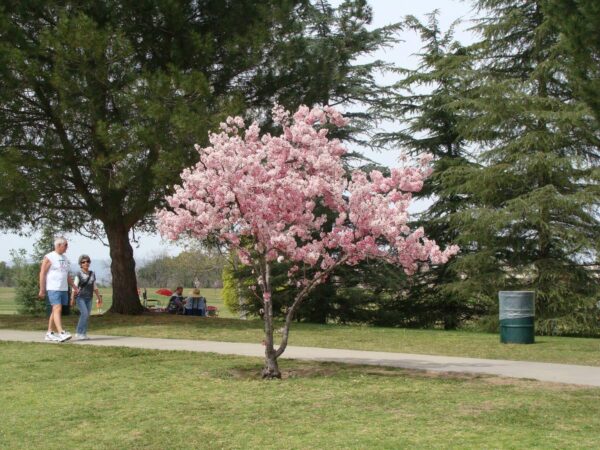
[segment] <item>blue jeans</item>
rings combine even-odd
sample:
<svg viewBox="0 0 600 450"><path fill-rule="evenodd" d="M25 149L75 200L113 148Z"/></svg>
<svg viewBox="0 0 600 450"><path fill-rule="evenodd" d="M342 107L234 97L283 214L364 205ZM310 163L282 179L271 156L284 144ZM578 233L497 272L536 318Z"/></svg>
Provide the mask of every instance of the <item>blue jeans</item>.
<svg viewBox="0 0 600 450"><path fill-rule="evenodd" d="M86 299L77 297L76 301L78 308L80 311L80 317L76 329L76 333L84 336L87 332L89 317L92 312L92 298Z"/></svg>

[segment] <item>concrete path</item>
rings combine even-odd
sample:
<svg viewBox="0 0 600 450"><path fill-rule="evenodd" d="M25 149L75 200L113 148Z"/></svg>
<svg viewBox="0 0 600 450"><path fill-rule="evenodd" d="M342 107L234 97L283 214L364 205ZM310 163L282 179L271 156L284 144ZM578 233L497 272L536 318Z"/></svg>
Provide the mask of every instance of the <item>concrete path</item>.
<svg viewBox="0 0 600 450"><path fill-rule="evenodd" d="M542 381L600 387L600 367L518 361L496 360L426 355L307 347L288 346L281 358L303 360L384 366L431 371L487 374L508 377L533 379ZM177 350L257 357L264 357L264 348L261 344L151 338L90 335L90 341L70 341L66 344L48 343L50 345L85 345L115 347L125 347L164 350ZM44 332L0 330L0 341L44 342Z"/></svg>

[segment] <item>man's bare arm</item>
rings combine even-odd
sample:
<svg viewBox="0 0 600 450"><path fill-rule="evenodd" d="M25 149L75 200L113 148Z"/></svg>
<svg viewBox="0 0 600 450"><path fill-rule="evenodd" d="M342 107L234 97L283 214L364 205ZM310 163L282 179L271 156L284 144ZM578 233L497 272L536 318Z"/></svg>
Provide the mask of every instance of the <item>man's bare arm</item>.
<svg viewBox="0 0 600 450"><path fill-rule="evenodd" d="M45 256L41 264L39 276L39 289L38 298L44 299L46 295L46 277L51 265L50 260Z"/></svg>

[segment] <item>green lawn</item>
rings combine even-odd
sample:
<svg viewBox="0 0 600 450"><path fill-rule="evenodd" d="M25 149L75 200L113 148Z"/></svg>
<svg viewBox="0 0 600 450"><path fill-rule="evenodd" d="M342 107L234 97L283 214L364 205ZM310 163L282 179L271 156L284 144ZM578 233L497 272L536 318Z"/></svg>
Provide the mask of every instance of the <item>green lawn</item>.
<svg viewBox="0 0 600 450"><path fill-rule="evenodd" d="M593 339L558 337L536 337L535 345L512 345L500 344L498 335L465 331L419 330L362 326L322 325L293 323L290 334L290 345L444 355L485 358L567 363L600 366L600 339ZM233 318L221 302L221 289L202 289L202 294L208 299L208 304L218 306L220 318L201 318L161 314L136 316L122 316L109 314L95 315L91 318L90 333L135 336L213 340L235 342L261 342L263 338L263 323L259 320L242 321ZM0 288L0 328L10 328L43 331L47 325L46 318L38 318L9 314L14 311L13 288ZM108 309L112 301L112 290L102 289L105 301L104 310ZM66 327L72 331L75 327L77 316L65 318ZM149 298L160 298L164 305L168 298L153 294L156 288L148 288ZM188 295L189 288L183 294Z"/></svg>
<svg viewBox="0 0 600 450"><path fill-rule="evenodd" d="M283 381L263 381L258 378L260 359L205 354L49 344L0 343L0 399L0 447L8 449L196 449L255 449L478 448L597 448L600 425L600 390L484 376L443 376L393 369L286 361Z"/></svg>
<svg viewBox="0 0 600 450"><path fill-rule="evenodd" d="M498 335L463 331L417 330L361 326L323 325L293 323L290 332L290 345L431 354L564 363L600 366L600 339L593 339L558 337L536 337L536 345L500 344ZM259 320L243 320L222 318L205 318L162 314L158 315L126 316L107 314L91 317L90 334L100 334L209 340L236 342L260 342L263 338L263 323ZM6 328L45 331L47 324L46 319L15 315L0 315L0 328ZM65 327L72 331L75 327L77 316L65 317Z"/></svg>
<svg viewBox="0 0 600 450"><path fill-rule="evenodd" d="M15 301L15 292L14 288L8 287L0 287L0 314L16 314L18 307ZM201 293L207 300L208 305L216 306L219 310L219 314L223 317L235 317L223 305L221 294L221 289L207 288L202 288ZM147 288L147 295L149 299L158 300L161 306L165 307L168 303L169 297L162 296L155 293L158 288ZM106 311L112 304L112 288L100 288L104 303L103 310ZM184 289L184 296L191 295L191 287ZM99 314L94 305L93 314ZM149 306L155 305L155 302L150 301Z"/></svg>
<svg viewBox="0 0 600 450"><path fill-rule="evenodd" d="M0 287L0 314L15 314L17 309L14 300L14 288Z"/></svg>

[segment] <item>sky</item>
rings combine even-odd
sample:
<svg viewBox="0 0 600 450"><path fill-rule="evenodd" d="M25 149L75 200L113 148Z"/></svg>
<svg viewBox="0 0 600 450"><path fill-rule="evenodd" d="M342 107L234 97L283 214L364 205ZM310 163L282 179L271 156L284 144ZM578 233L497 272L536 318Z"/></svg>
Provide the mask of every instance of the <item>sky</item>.
<svg viewBox="0 0 600 450"><path fill-rule="evenodd" d="M413 15L424 21L426 14L436 9L440 11L440 24L443 30L447 29L451 23L460 18L464 22L456 31L455 38L466 45L474 40L473 34L466 29L470 26L469 21L474 16L471 3L467 1L453 0L369 0L374 15L372 27L379 27L400 21L405 15ZM74 263L80 254L87 254L92 257L92 270L105 271L110 260L109 249L100 242L85 238L75 233L65 234L69 242L69 249L66 256ZM373 59L380 59L407 68L415 68L417 64L416 54L422 45L415 32L408 31L400 33L399 37L402 41L393 48L385 49L373 55ZM157 235L147 235L143 234L138 237L138 243L132 243L135 258L138 266L147 260L163 254L175 255L182 251L180 247L164 241ZM0 233L0 261L11 262L10 252L14 249L25 249L29 254L38 235L20 236L14 233ZM393 166L399 155L399 150L390 150L380 153L362 151L366 156L382 164ZM395 81L389 75L378 80L386 83ZM342 0L334 0L329 2L336 7Z"/></svg>

